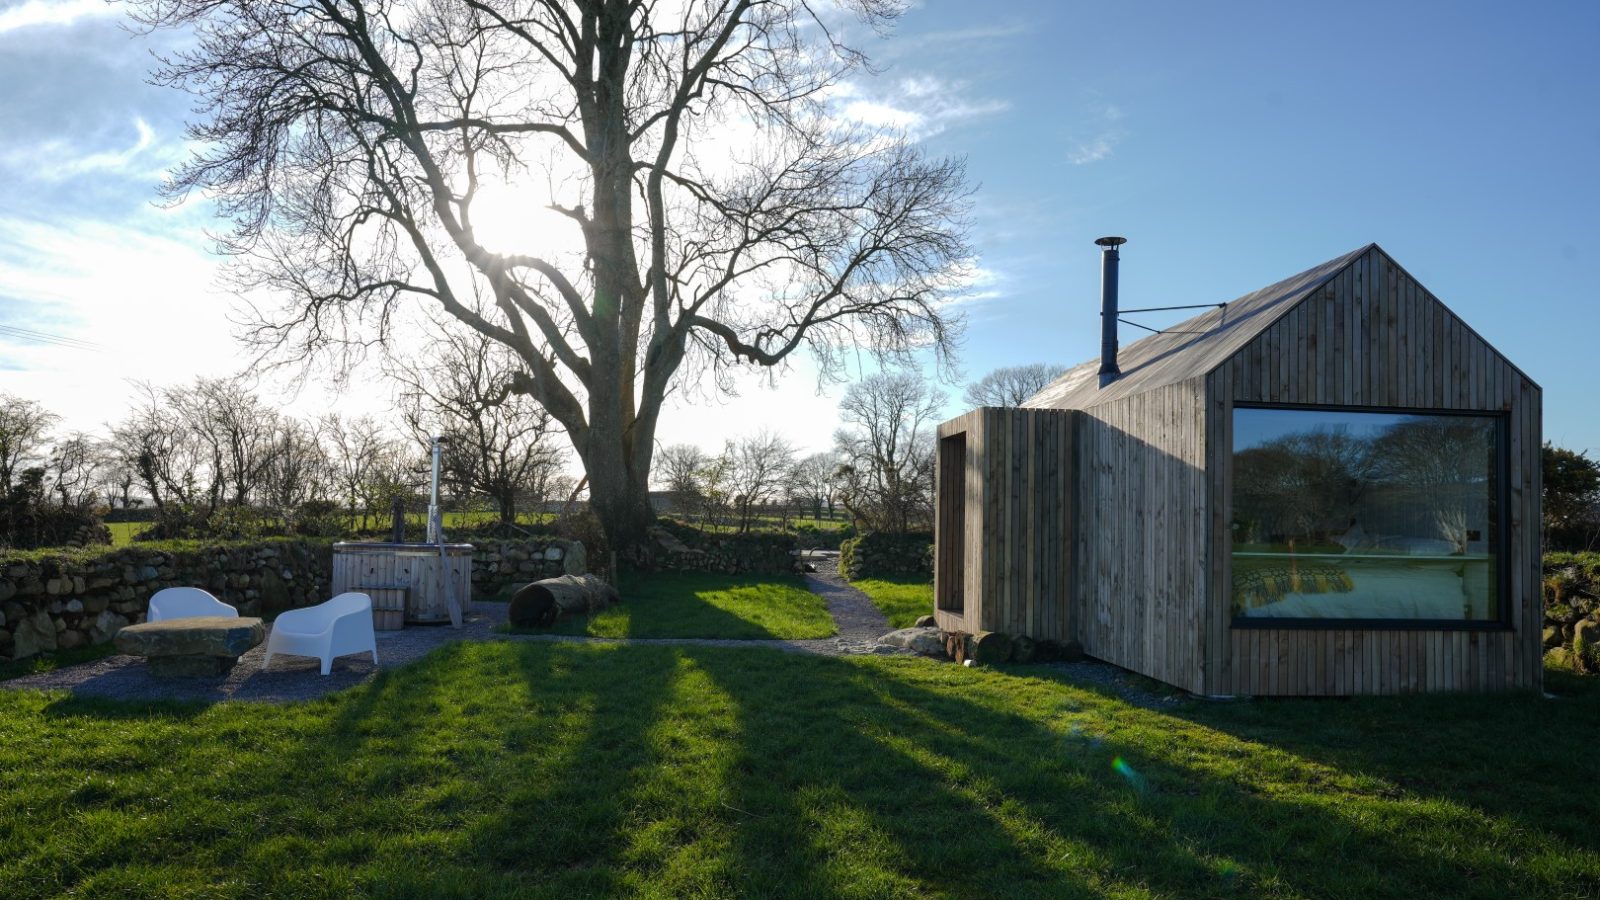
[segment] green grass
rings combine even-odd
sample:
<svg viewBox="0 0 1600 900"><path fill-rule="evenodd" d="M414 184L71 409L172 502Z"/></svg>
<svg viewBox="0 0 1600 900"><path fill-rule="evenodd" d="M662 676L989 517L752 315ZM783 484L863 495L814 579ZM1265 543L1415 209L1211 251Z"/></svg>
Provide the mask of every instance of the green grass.
<svg viewBox="0 0 1600 900"><path fill-rule="evenodd" d="M337 698L285 706L124 704L0 690L0 880L9 899L72 893L83 896L772 897L1004 896L1009 897L1426 897L1592 896L1600 891L1600 842L1588 780L1597 767L1598 684L1552 672L1553 701L1522 695L1191 704L1155 712L1073 684L1046 667L968 669L916 659L806 657L761 650L654 646L606 647L502 642L454 645Z"/></svg>
<svg viewBox="0 0 1600 900"><path fill-rule="evenodd" d="M149 522L109 522L106 527L110 530L112 541L112 546L118 548L128 546L133 543L136 536L151 527L153 523Z"/></svg>
<svg viewBox="0 0 1600 900"><path fill-rule="evenodd" d="M911 627L920 616L932 614L934 610L933 587L931 583L918 578L908 578L898 579L866 579L850 582L851 586L863 591L885 615L895 629Z"/></svg>
<svg viewBox="0 0 1600 900"><path fill-rule="evenodd" d="M589 617L564 618L551 630L557 633L616 638L810 639L831 637L836 630L823 598L807 590L802 579L780 576L734 576L698 573L657 573L626 576L620 587L623 603Z"/></svg>

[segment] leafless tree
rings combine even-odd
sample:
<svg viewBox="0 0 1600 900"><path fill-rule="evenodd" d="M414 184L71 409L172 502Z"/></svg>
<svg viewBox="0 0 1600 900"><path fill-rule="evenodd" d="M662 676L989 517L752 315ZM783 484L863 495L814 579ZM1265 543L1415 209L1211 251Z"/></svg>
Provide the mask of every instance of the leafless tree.
<svg viewBox="0 0 1600 900"><path fill-rule="evenodd" d="M314 429L307 424L292 418L284 417L279 422L260 488L260 498L263 505L276 514L288 532L295 529L301 508L309 502L327 500L333 486L332 466Z"/></svg>
<svg viewBox="0 0 1600 900"><path fill-rule="evenodd" d="M1017 407L1046 387L1066 370L1065 366L1045 363L1036 363L996 369L968 386L963 398L968 407Z"/></svg>
<svg viewBox="0 0 1600 900"><path fill-rule="evenodd" d="M382 465L385 457L395 455L397 438L378 420L370 416L346 418L335 413L325 416L319 423L319 434L323 441L332 479L349 512L354 516L359 509L363 529L367 526L369 516L382 514L383 510L374 508L366 501L375 470Z"/></svg>
<svg viewBox="0 0 1600 900"><path fill-rule="evenodd" d="M425 443L435 433L447 437L442 460L442 477L462 495L482 494L494 499L501 525L515 525L519 495L540 502L548 498L552 478L560 473L564 460L551 416L530 396L510 390L518 369L516 360L504 346L478 333L449 332L438 340L424 364L394 363L393 374L402 386L402 417L415 438Z"/></svg>
<svg viewBox="0 0 1600 900"><path fill-rule="evenodd" d="M188 426L205 446L211 462L213 482L225 492L221 502L241 507L250 502L262 486L271 467L280 429L280 415L250 390L242 376L226 378L198 378L191 387L168 389L164 394L166 400L186 421Z"/></svg>
<svg viewBox="0 0 1600 900"><path fill-rule="evenodd" d="M841 401L841 417L846 425L836 432L836 447L843 460L838 478L841 501L867 529L902 533L931 520L934 429L945 397L922 377L912 373L878 373L851 385Z"/></svg>
<svg viewBox="0 0 1600 900"><path fill-rule="evenodd" d="M653 478L656 485L670 494L676 511L688 513L701 505L704 499L702 481L709 459L704 450L693 444L677 444L663 447L656 456Z"/></svg>
<svg viewBox="0 0 1600 900"><path fill-rule="evenodd" d="M291 298L280 311L264 310L255 336L295 358L386 342L410 303L441 310L517 355L515 389L536 399L563 426L587 473L591 503L614 546L635 545L652 516L646 491L663 399L695 372L694 383L724 386L731 365L778 366L804 345L832 366L853 346L895 358L920 345L950 352L960 323L944 302L970 271L965 219L969 195L962 161L928 158L900 134L844 124L829 104L832 88L868 61L845 41L839 16L885 32L904 8L898 0L700 0L671 4L609 0L316 0L142 0L135 12L148 26L186 29L195 36L187 48L162 60L155 79L196 94L195 158L172 175L170 196L205 191L234 225L224 247L240 255L240 285ZM521 247L509 250L486 240L485 199L514 185L542 183L579 249L564 257L531 223L540 209L523 209Z"/></svg>
<svg viewBox="0 0 1600 900"><path fill-rule="evenodd" d="M133 489L138 479L134 469L117 449L113 442L101 442L98 447L100 463L96 470L96 490L108 507L126 509L142 503L142 499L133 497Z"/></svg>
<svg viewBox="0 0 1600 900"><path fill-rule="evenodd" d="M825 451L811 454L799 460L792 469L790 493L812 512L813 517L820 520L824 509L832 517L835 500L835 476L840 464L840 458L836 452Z"/></svg>
<svg viewBox="0 0 1600 900"><path fill-rule="evenodd" d="M46 409L39 403L9 394L0 394L0 497L9 492L22 469L41 463L50 430L60 422L60 417Z"/></svg>
<svg viewBox="0 0 1600 900"><path fill-rule="evenodd" d="M791 481L796 451L791 443L775 432L763 430L755 435L728 442L724 454L728 461L727 489L731 496L739 531L743 533L750 530L760 509L780 499L785 488Z"/></svg>
<svg viewBox="0 0 1600 900"><path fill-rule="evenodd" d="M54 445L47 465L50 481L49 490L63 506L81 510L90 510L97 502L101 480L100 471L105 464L105 457L96 440L82 432L75 432Z"/></svg>
<svg viewBox="0 0 1600 900"><path fill-rule="evenodd" d="M220 502L221 486L211 478L205 448L178 412L166 403L160 390L148 384L138 386L141 396L139 403L124 420L112 428L113 441L120 463L134 473L137 482L163 520L177 514L209 519Z"/></svg>

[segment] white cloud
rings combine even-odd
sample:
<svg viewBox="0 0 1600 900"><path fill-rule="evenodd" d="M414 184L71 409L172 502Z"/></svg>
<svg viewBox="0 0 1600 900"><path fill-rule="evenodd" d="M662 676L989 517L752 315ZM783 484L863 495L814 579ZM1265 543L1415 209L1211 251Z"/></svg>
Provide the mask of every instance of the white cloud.
<svg viewBox="0 0 1600 900"><path fill-rule="evenodd" d="M132 143L121 147L91 148L71 139L53 138L30 145L15 147L0 155L0 166L19 176L49 182L58 182L86 175L103 174L126 176L143 180L158 179L187 152L187 143L161 141L148 123L141 117L134 117L132 124L136 134Z"/></svg>
<svg viewBox="0 0 1600 900"><path fill-rule="evenodd" d="M63 2L49 2L45 0L30 0L0 11L0 34L38 25L71 25L81 18L91 18L117 16L120 12L118 8L102 0L67 0Z"/></svg>
<svg viewBox="0 0 1600 900"><path fill-rule="evenodd" d="M1074 165L1083 165L1098 162L1110 157L1118 145L1127 135L1127 129L1121 125L1124 115L1120 108L1109 104L1100 108L1095 116L1096 133L1088 137L1071 139L1066 156L1068 162Z"/></svg>
<svg viewBox="0 0 1600 900"><path fill-rule="evenodd" d="M5 216L0 221L0 297L9 324L94 343L102 349L93 352L11 341L0 346L13 371L0 373L0 390L36 399L69 418L70 426L88 429L121 416L126 398L125 380L146 379L161 383L185 382L198 373L221 374L239 366L238 348L229 338L226 314L230 298L213 285L217 262L197 246L129 224L111 225L81 218L45 223Z"/></svg>
<svg viewBox="0 0 1600 900"><path fill-rule="evenodd" d="M852 83L834 93L835 100L843 100L838 113L844 120L874 127L888 128L903 131L914 139L925 139L968 120L998 114L1011 109L1008 101L996 99L969 99L963 95L970 88L965 82L945 80L932 75L916 75L885 84L872 81Z"/></svg>

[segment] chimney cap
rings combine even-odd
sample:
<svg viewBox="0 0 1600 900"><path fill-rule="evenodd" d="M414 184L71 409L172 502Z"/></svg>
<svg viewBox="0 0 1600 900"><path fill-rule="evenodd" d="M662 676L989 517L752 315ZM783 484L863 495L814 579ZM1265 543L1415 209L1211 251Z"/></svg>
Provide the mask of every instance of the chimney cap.
<svg viewBox="0 0 1600 900"><path fill-rule="evenodd" d="M1123 237L1115 236L1107 236L1096 239L1094 243L1099 246L1106 247L1114 247L1126 243L1127 239Z"/></svg>

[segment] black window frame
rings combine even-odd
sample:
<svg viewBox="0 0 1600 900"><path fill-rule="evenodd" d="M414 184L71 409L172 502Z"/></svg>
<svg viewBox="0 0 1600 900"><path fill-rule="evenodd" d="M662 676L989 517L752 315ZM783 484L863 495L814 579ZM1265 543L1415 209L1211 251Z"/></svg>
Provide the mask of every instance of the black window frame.
<svg viewBox="0 0 1600 900"><path fill-rule="evenodd" d="M1230 613L1230 628L1247 630L1264 629L1423 631L1511 632L1515 630L1512 614L1511 594L1510 437L1510 412L1505 410L1440 409L1424 407L1298 403L1290 402L1235 402L1230 406L1229 441L1225 463L1228 467L1228 494L1226 500L1230 522L1234 503L1232 470L1234 459L1232 416L1240 409L1286 410L1316 412L1377 413L1422 416L1444 416L1486 418L1494 420L1496 483L1496 601L1498 616L1492 619L1361 619L1337 618L1246 617ZM1227 587L1230 612L1233 604L1232 585L1233 556L1230 548L1222 581Z"/></svg>

